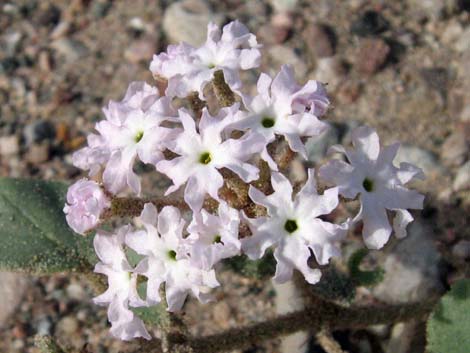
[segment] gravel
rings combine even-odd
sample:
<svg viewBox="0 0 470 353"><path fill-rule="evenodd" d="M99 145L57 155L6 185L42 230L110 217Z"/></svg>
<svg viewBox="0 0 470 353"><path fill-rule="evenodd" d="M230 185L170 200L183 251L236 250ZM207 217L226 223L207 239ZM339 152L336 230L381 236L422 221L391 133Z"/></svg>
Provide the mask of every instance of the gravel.
<svg viewBox="0 0 470 353"><path fill-rule="evenodd" d="M432 211L432 217L422 218L419 225L423 230L415 241L412 234L389 249L394 252L385 266L397 284L402 277L408 280L397 296L402 299L416 297L418 293L426 293L437 284L438 275L449 282L450 274L435 266L441 260L434 243L463 257L469 228L463 221L470 206L470 163L468 159L468 144L462 143L470 116L468 93L470 89L469 66L468 16L456 1L410 0L403 2L382 2L372 5L364 1L240 1L186 0L174 2L122 1L19 0L3 2L0 8L0 176L47 178L71 181L86 175L71 166L71 154L85 143L85 137L102 116L101 108L111 99L121 99L130 80L153 80L147 66L153 51L160 51L168 44L184 40L192 44L203 43L208 20L221 24L228 19L239 19L260 35L259 40L266 57L260 69L272 75L285 63L293 64L298 80L317 79L326 83L332 106L326 117L327 122L340 129L309 141L311 157L309 163L320 163L328 144L338 140L350 144L350 130L357 125L367 124L377 129L383 143L403 142L397 161L409 161L422 167L427 174L427 182L418 184L426 195L426 212ZM111 339L105 310L92 304L91 299L95 294L83 278L61 274L38 278L27 278L25 287L15 286L12 281L2 281L3 287L14 289L12 299L2 295L5 315L0 332L0 352L36 353L32 338L37 332L53 334L62 343L80 351L86 341L90 343L90 352L128 352L133 346ZM203 306L193 301L188 302L187 319L193 333L212 333L219 327L233 327L264 319L275 314L273 289L270 282L248 280L227 272L220 275L224 289L215 293L224 304ZM364 353L374 340L368 336L357 339L357 331L344 332L345 349ZM144 176L143 188L159 194L169 181L160 175L152 178L148 168L141 170ZM279 341L272 341L253 348L250 352L279 352ZM301 164L297 159L292 174L300 174ZM244 76L255 84L257 78L250 72ZM389 293L400 289L386 281ZM387 345L385 336L378 338L383 346ZM437 197L443 193L448 195L443 201ZM404 259L399 251L413 259ZM423 271L412 272L413 266ZM64 323L69 334L63 332ZM432 255L421 257L421 252Z"/></svg>

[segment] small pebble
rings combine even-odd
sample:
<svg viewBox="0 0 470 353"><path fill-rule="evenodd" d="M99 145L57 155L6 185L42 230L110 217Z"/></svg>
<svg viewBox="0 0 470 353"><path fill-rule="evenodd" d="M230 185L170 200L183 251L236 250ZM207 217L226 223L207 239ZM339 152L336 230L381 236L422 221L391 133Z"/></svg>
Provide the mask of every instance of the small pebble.
<svg viewBox="0 0 470 353"><path fill-rule="evenodd" d="M173 2L166 8L163 20L163 29L171 42L176 43L183 41L196 46L203 44L206 39L207 23L211 21L221 25L222 19L221 15L212 13L206 1L200 0L185 0L183 1Z"/></svg>
<svg viewBox="0 0 470 353"><path fill-rule="evenodd" d="M275 26L269 23L260 27L257 33L258 39L261 42L265 44L279 44L284 42L287 38L289 34L289 30L287 27L279 26Z"/></svg>
<svg viewBox="0 0 470 353"><path fill-rule="evenodd" d="M55 126L51 122L40 120L42 121L37 121L30 123L26 125L23 131L23 135L25 140L25 144L28 146L34 143L37 143L46 140L52 140L56 137Z"/></svg>
<svg viewBox="0 0 470 353"><path fill-rule="evenodd" d="M76 318L72 316L67 316L60 320L57 325L57 328L66 334L71 334L76 333L79 326L79 324Z"/></svg>
<svg viewBox="0 0 470 353"><path fill-rule="evenodd" d="M331 27L325 25L319 24L310 24L306 29L303 34L304 39L308 47L315 56L319 58L328 57L332 57L335 53L336 39L334 32Z"/></svg>
<svg viewBox="0 0 470 353"><path fill-rule="evenodd" d="M156 51L156 45L155 41L150 38L146 39L142 39L133 41L131 45L126 49L124 53L124 57L130 62L136 64L142 62L146 62L150 61L153 55Z"/></svg>
<svg viewBox="0 0 470 353"><path fill-rule="evenodd" d="M15 155L19 153L19 140L17 136L13 135L12 136L0 137L0 155L3 156L10 156Z"/></svg>
<svg viewBox="0 0 470 353"><path fill-rule="evenodd" d="M383 40L379 38L370 38L366 39L363 39L360 44L358 54L356 58L355 65L358 71L363 74L367 75L371 75L377 73L381 69L382 69L386 62L391 50L388 44Z"/></svg>
<svg viewBox="0 0 470 353"><path fill-rule="evenodd" d="M30 148L26 155L26 159L33 164L37 164L45 162L49 160L50 152L50 147L48 143L45 143L41 144L33 144Z"/></svg>
<svg viewBox="0 0 470 353"><path fill-rule="evenodd" d="M356 19L351 25L351 32L359 36L365 36L376 35L381 33L388 29L389 25L388 21L383 17L383 15L375 11L367 10Z"/></svg>

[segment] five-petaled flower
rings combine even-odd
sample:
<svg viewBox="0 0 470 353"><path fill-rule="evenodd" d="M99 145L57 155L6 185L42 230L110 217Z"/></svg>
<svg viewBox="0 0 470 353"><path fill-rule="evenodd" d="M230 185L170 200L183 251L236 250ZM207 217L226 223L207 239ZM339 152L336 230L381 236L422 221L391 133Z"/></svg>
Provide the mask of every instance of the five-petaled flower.
<svg viewBox="0 0 470 353"><path fill-rule="evenodd" d="M319 216L331 213L338 205L338 188L327 189L322 196L318 194L313 172L310 168L307 182L294 198L291 184L283 175L273 171L271 181L274 192L267 196L255 188L250 187L249 196L257 204L266 207L268 216L253 219L247 218L253 236L244 239L242 244L244 252L252 259L258 259L262 257L268 248L274 247L274 254L277 264L274 280L281 283L285 282L291 278L294 269L299 270L308 282L313 284L319 281L321 275L320 270L311 268L308 264L311 249L319 265L326 265L332 256L339 256L338 242L345 237L348 223L337 225L321 220Z"/></svg>
<svg viewBox="0 0 470 353"><path fill-rule="evenodd" d="M197 130L194 118L186 110L179 109L179 115L184 131L174 139L166 142L167 148L180 156L169 160L162 160L157 165L157 170L166 175L172 180L174 185L167 190L166 194L170 194L186 183L184 198L193 211L199 211L202 206L206 192L214 199L219 200L218 191L223 185L224 180L218 169L225 168L230 169L246 182L250 182L257 179L259 174L258 168L247 162L253 155L262 149L263 139L261 135L257 134L246 135L239 139L225 138L224 130L233 120L233 113L238 110L238 104L231 107L223 108L216 117L212 117L206 108L204 109Z"/></svg>
<svg viewBox="0 0 470 353"><path fill-rule="evenodd" d="M338 186L340 194L347 198L354 198L360 193L361 208L354 221L363 219L363 235L365 243L369 248L376 249L382 248L389 238L393 228L388 221L387 210L392 210L396 212L393 224L395 235L399 238L406 236L406 226L414 219L406 209L422 209L424 197L416 191L407 189L404 185L414 178L424 179L424 173L418 168L408 163L401 163L398 169L393 163L400 144L395 143L380 150L379 138L376 132L368 127L359 127L352 132L352 140L355 149L346 149L341 146L332 146L331 150L345 154L349 163L339 160L333 160L320 168L319 175L326 182Z"/></svg>

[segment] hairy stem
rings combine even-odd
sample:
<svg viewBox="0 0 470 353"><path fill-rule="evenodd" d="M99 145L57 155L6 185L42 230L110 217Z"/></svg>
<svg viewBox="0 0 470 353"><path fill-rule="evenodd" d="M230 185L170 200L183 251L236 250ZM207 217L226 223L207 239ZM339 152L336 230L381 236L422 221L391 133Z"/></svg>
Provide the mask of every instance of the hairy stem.
<svg viewBox="0 0 470 353"><path fill-rule="evenodd" d="M165 206L172 206L176 207L181 210L188 209L188 206L181 200L177 200L164 197L151 199L128 198L124 197L114 197L111 202L111 207L102 215L102 219L105 220L115 217L121 218L128 217L135 217L139 216L142 211L145 204L150 202L156 206L159 211Z"/></svg>
<svg viewBox="0 0 470 353"><path fill-rule="evenodd" d="M331 329L359 328L377 324L383 324L409 320L415 317L424 315L430 311L434 305L435 301L417 303L401 305L388 305L373 307L354 307L348 308L339 306L335 304L324 302L319 306L311 307L264 322L237 329L230 330L206 337L191 339L191 345L196 352L212 353L248 347L255 343L300 331L309 329L318 330L325 326Z"/></svg>
<svg viewBox="0 0 470 353"><path fill-rule="evenodd" d="M387 324L409 320L415 318L419 318L429 313L437 301L437 299L399 305L358 306L346 307L319 299L316 300L316 304L295 312L279 316L273 319L239 328L230 329L217 334L201 337L179 336L178 347L174 352L215 353L247 348L256 343L305 330L320 330L326 327L330 330L352 328L363 328L378 324Z"/></svg>
<svg viewBox="0 0 470 353"><path fill-rule="evenodd" d="M136 217L140 215L146 203L153 203L159 211L166 206L172 206L177 208L180 210L189 210L189 206L182 200L173 198L165 197L143 199L128 197L114 197L111 201L111 207L104 212L101 217L102 221L105 221L113 218ZM217 211L218 203L214 200L210 199L206 199L202 207L212 214L216 209Z"/></svg>
<svg viewBox="0 0 470 353"><path fill-rule="evenodd" d="M188 334L188 330L181 316L172 312L165 311L163 320L161 320L160 328L163 333L161 342L161 346L163 353L192 353L193 351L187 340ZM165 290L162 287L160 291L160 295L166 308L167 306Z"/></svg>

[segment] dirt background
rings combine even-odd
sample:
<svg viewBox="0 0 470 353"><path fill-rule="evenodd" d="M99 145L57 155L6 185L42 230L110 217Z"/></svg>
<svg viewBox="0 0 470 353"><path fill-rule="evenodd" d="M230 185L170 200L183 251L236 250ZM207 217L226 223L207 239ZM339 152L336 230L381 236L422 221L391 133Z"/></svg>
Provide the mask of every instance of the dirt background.
<svg viewBox="0 0 470 353"><path fill-rule="evenodd" d="M397 287L397 277L409 275L413 286L393 295L404 300L424 298L434 290L442 290L469 271L470 241L468 226L470 199L470 0L351 1L329 0L307 1L230 0L224 1L187 0L183 2L161 1L51 0L9 1L0 0L0 175L74 181L85 174L71 165L71 154L85 143L85 137L102 117L101 108L111 99L121 99L129 82L139 80L153 81L148 67L152 54L162 51L169 43L184 40L198 45L204 39L207 20L222 24L237 18L249 27L263 45L264 58L261 70L273 75L283 63L292 63L300 80L315 79L326 83L333 107L325 118L332 123L331 132L309 145L310 166L323 162L326 144L348 141L351 127L366 123L377 129L384 144L397 140L405 143L398 158L418 164L428 175L427 181L416 185L427 196L425 210L419 216L410 241L401 247L393 242L386 250L392 260L372 253L370 261L385 266L391 274L378 289L364 289L363 295L373 294L382 301L388 301L386 293ZM41 278L1 273L2 295L0 302L0 352L37 352L32 343L34 334L51 334L76 351L101 353L127 351L133 347L108 337L105 309L94 307L90 300L94 294L84 280L76 276L62 275ZM249 280L228 271L220 275L223 286L217 291L218 303L204 307L189 301L186 319L193 333L207 333L273 316L275 312L275 292L270 282ZM414 325L404 331L394 326L336 333L343 347L353 352L423 352L422 327ZM244 352L279 352L279 342L272 341ZM248 84L256 84L256 75L249 73L243 76ZM322 352L320 348L305 343L306 351ZM151 168L139 166L142 175L153 173ZM150 182L147 187L162 187L165 183ZM408 346L396 348L408 336Z"/></svg>

